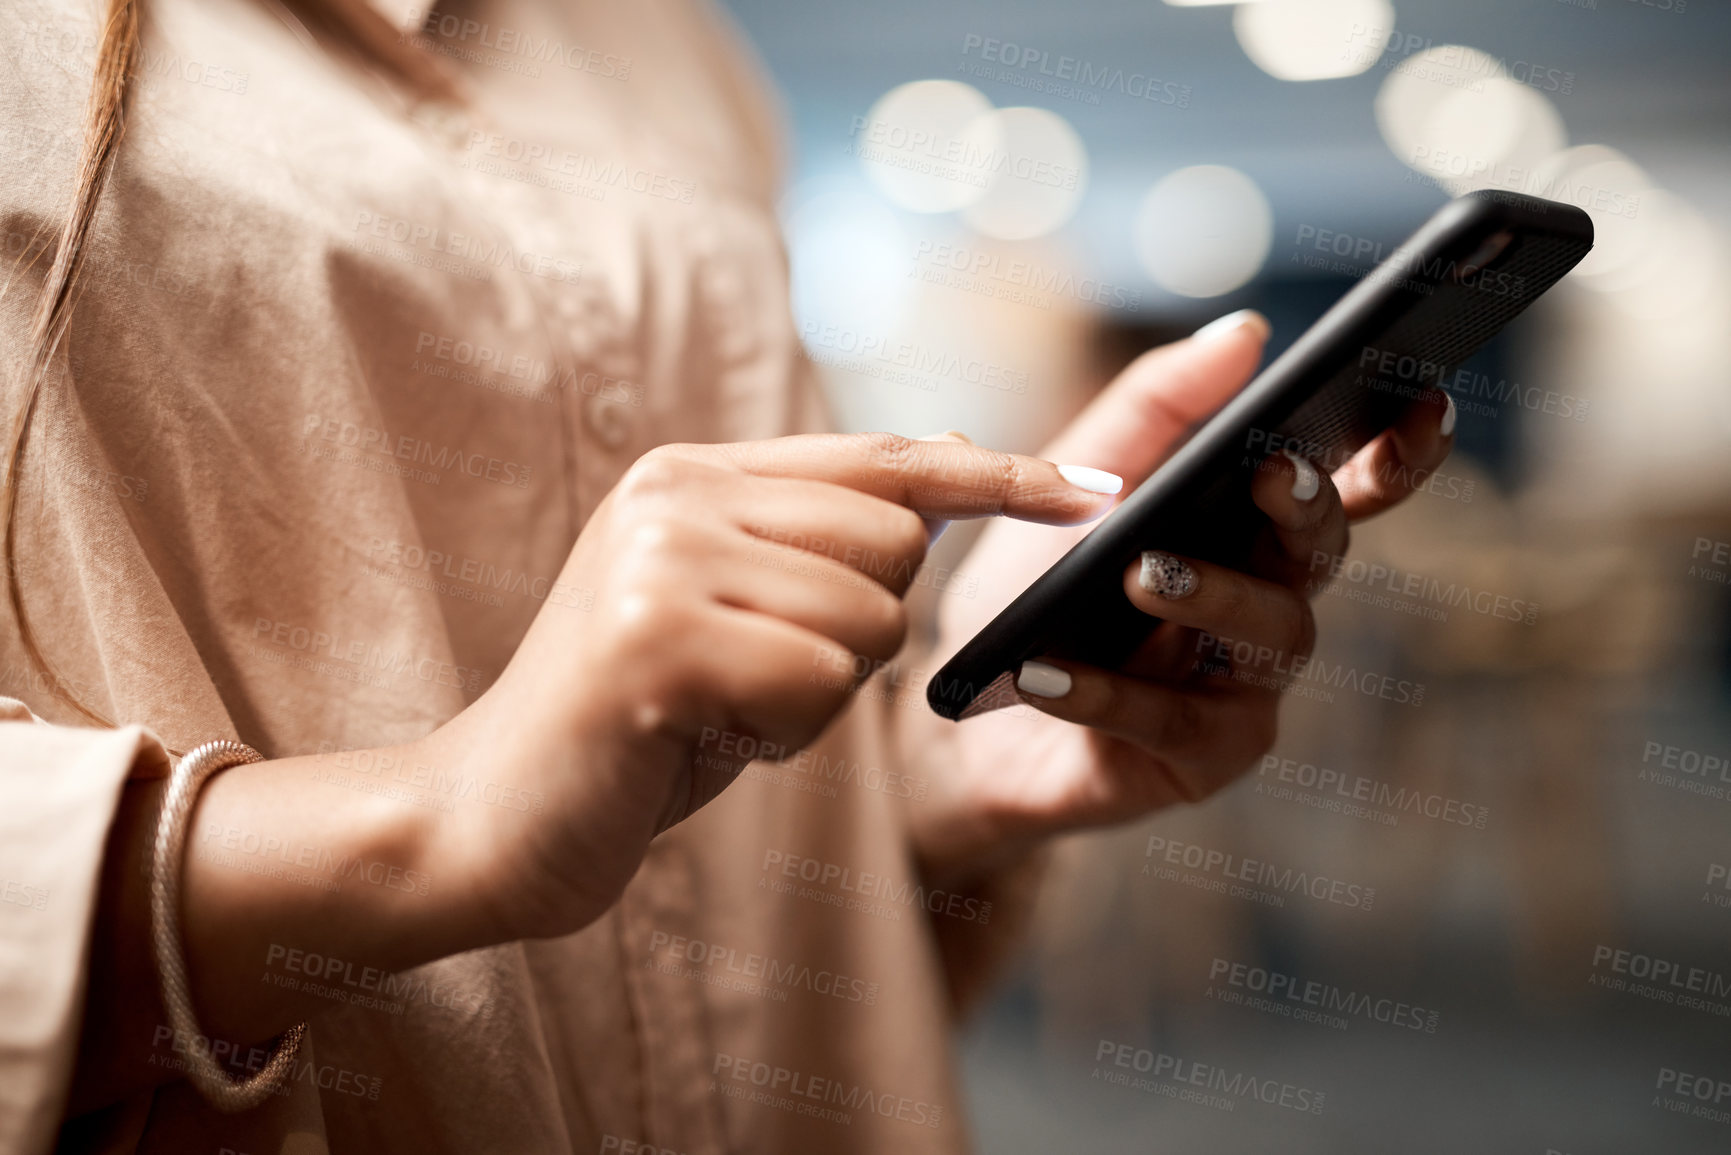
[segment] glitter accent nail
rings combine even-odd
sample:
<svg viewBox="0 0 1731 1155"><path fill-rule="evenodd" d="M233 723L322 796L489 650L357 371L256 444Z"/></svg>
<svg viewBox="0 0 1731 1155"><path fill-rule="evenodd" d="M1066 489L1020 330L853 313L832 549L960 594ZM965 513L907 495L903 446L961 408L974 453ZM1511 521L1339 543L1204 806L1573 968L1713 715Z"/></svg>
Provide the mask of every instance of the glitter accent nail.
<svg viewBox="0 0 1731 1155"><path fill-rule="evenodd" d="M1143 590L1169 600L1183 599L1194 593L1198 585L1198 575L1188 563L1173 555L1158 551L1144 551L1141 556L1141 566L1138 581Z"/></svg>

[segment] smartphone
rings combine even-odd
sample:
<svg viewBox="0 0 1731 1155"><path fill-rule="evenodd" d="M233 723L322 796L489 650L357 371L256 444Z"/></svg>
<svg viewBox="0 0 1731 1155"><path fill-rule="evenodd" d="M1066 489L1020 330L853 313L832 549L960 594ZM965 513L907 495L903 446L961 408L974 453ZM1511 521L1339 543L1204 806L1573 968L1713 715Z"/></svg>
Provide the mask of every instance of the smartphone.
<svg viewBox="0 0 1731 1155"><path fill-rule="evenodd" d="M1252 504L1250 486L1256 470L1271 454L1290 450L1331 473L1398 419L1407 406L1436 385L1580 261L1593 246L1593 224L1579 208L1524 195L1484 189L1453 200L1348 292L1286 351L1207 421L1201 423L1142 485L961 649L927 684L927 701L937 714L956 720L1015 702L1014 679L1023 660L1049 655L1113 669L1124 662L1159 623L1135 608L1122 591L1122 574L1144 549L1159 549L1243 569L1266 517Z"/></svg>

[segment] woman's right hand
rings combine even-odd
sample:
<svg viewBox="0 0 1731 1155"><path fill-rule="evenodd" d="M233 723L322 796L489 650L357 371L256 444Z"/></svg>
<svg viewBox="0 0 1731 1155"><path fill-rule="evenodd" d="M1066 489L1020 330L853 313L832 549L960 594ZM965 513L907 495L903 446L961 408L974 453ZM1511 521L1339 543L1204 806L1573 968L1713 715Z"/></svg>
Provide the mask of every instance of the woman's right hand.
<svg viewBox="0 0 1731 1155"><path fill-rule="evenodd" d="M644 455L589 518L556 585L500 679L472 705L420 741L370 752L376 765L395 763L513 788L540 803L526 811L470 799L442 813L336 782L322 754L283 758L225 769L203 788L188 826L197 833L182 863L181 921L195 1003L205 1029L250 1045L338 1004L282 979L285 953L392 973L479 946L572 932L605 912L634 874L652 837L714 798L745 765L740 739L793 748L813 738L846 703L854 655L883 660L897 652L906 626L900 599L925 555L930 521L998 514L1061 524L1101 514L1111 499L1068 482L1054 465L948 441L863 435L794 437L750 444L668 446ZM162 796L162 781L138 778L125 788L106 846L73 1110L90 1110L167 1080L146 871Z"/></svg>
<svg viewBox="0 0 1731 1155"><path fill-rule="evenodd" d="M793 750L814 738L843 707L856 683L853 656L884 661L900 650L907 624L902 598L924 557L932 522L998 514L1053 524L1074 524L1104 513L1112 497L1074 484L1052 464L955 442L868 434L800 436L754 443L664 446L642 457L585 524L554 589L496 685L428 740L422 753L441 767L502 782L547 799L538 816L485 805L438 817L443 854L455 855L502 938L547 937L577 929L609 907L635 872L652 838L714 798L738 775L758 743ZM1100 488L1103 477L1064 471Z"/></svg>

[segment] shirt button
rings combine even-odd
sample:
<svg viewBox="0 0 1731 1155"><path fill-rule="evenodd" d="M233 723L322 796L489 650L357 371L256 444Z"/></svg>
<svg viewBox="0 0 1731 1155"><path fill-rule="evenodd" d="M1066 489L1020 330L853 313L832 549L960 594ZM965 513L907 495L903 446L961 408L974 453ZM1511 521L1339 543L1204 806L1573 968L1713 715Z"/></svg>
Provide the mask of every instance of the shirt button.
<svg viewBox="0 0 1731 1155"><path fill-rule="evenodd" d="M630 437L629 421L622 406L596 395L591 395L584 398L582 407L584 424L604 447L615 450L621 448Z"/></svg>

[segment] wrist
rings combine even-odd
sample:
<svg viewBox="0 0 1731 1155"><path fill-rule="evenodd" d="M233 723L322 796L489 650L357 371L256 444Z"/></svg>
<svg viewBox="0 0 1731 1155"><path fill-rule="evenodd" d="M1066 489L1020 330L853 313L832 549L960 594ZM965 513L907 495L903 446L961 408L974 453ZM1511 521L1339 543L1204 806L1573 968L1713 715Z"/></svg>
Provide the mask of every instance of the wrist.
<svg viewBox="0 0 1731 1155"><path fill-rule="evenodd" d="M512 886L508 855L528 837L527 823L545 810L545 797L499 780L501 767L525 764L507 745L465 713L419 740L396 749L398 759L434 806L402 805L399 828L386 835L400 847L405 860L434 881L435 896L426 912L442 924L437 936L451 948L446 953L536 936L535 920L523 917L519 904L506 900L528 888Z"/></svg>
<svg viewBox="0 0 1731 1155"><path fill-rule="evenodd" d="M318 955L388 971L403 970L486 942L461 871L445 852L438 812L410 803L388 783L426 758L418 742L400 746L305 756L236 766L213 775L195 800L181 862L181 926L196 1003L209 1027L251 1038L272 1033L294 1017L282 1013L304 1002L291 988L259 982L258 975L287 957Z"/></svg>
<svg viewBox="0 0 1731 1155"><path fill-rule="evenodd" d="M452 879L447 891L451 917L476 944L562 936L582 928L610 907L635 873L656 830L655 816L665 808L664 800L641 788L661 768L647 764L644 750L622 746L600 728L579 717L569 729L548 730L524 725L521 698L488 695L414 746L416 757L434 781L456 784L450 808L433 814L423 855Z"/></svg>

